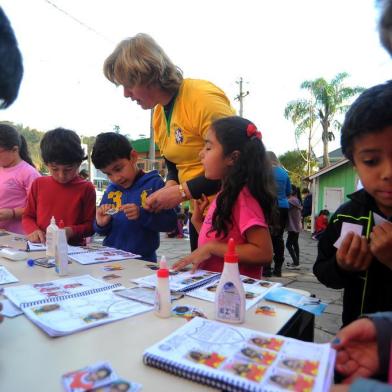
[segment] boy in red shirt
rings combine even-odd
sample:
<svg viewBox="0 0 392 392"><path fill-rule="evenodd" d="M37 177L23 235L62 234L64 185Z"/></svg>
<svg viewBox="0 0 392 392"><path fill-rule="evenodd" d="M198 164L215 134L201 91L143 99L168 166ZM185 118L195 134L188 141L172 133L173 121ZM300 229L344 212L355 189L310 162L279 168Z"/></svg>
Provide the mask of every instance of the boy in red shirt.
<svg viewBox="0 0 392 392"><path fill-rule="evenodd" d="M323 232L324 232L328 225L328 220L329 214L330 214L328 210L325 209L320 211L319 216L316 218L315 223L315 230L312 236L313 239L318 240Z"/></svg>
<svg viewBox="0 0 392 392"><path fill-rule="evenodd" d="M95 202L96 198L95 189L92 183L83 179L78 175L80 166L83 160L86 159L79 136L73 131L61 128L46 132L40 144L41 154L43 161L47 165L50 175L38 178L32 184L23 216L22 221L23 228L31 242L45 243L45 237L46 229L50 222L51 217L54 216L57 222L64 221L68 242L72 245L83 245L85 237L91 236L93 232L92 224L95 217Z"/></svg>

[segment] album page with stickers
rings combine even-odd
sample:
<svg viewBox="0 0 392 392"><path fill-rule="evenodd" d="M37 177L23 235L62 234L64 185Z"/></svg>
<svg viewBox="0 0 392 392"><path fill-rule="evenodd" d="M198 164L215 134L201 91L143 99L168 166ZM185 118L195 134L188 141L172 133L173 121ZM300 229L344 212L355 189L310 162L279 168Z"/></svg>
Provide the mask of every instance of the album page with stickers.
<svg viewBox="0 0 392 392"><path fill-rule="evenodd" d="M175 291L188 292L202 286L210 283L219 279L221 274L219 273L203 270L198 270L193 273L188 269L187 270L179 271L169 270L169 282L171 291ZM145 276L140 278L132 279L132 283L133 282L141 286L156 287L157 283L157 278L156 273L151 275Z"/></svg>
<svg viewBox="0 0 392 392"><path fill-rule="evenodd" d="M6 288L4 293L13 303L19 307L30 320L42 329L50 336L61 336L65 335L129 317L152 310L154 306L123 298L114 294L113 290L124 288L120 283L109 284L88 275L59 279L52 281Z"/></svg>
<svg viewBox="0 0 392 392"><path fill-rule="evenodd" d="M254 305L259 302L263 297L273 289L281 286L281 283L260 280L241 275L241 279L244 287L246 302L246 310L250 309ZM215 294L219 281L219 279L189 292L187 295L193 297L211 302L215 302Z"/></svg>
<svg viewBox="0 0 392 392"><path fill-rule="evenodd" d="M218 389L236 391L263 391L267 392L280 391L317 392L328 391L332 382L335 357L335 352L329 344L322 344L310 343L277 335L273 335L250 329L244 328L196 317L167 337L146 350L143 355L143 360L145 364Z"/></svg>

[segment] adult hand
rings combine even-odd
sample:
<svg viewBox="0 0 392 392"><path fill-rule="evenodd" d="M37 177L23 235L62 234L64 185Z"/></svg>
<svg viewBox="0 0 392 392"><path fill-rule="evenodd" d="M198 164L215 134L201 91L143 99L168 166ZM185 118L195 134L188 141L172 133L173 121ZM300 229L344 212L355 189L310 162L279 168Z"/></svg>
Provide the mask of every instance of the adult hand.
<svg viewBox="0 0 392 392"><path fill-rule="evenodd" d="M350 387L350 385L346 384L335 384L330 388L330 392L348 392Z"/></svg>
<svg viewBox="0 0 392 392"><path fill-rule="evenodd" d="M373 256L371 252L366 238L358 235L350 231L345 237L336 253L336 259L339 266L343 269L347 271L362 271L367 270L371 262Z"/></svg>
<svg viewBox="0 0 392 392"><path fill-rule="evenodd" d="M27 238L30 242L35 243L40 243L44 244L46 241L46 237L44 232L38 229L39 230L36 230L27 235Z"/></svg>
<svg viewBox="0 0 392 392"><path fill-rule="evenodd" d="M112 219L112 215L107 214L107 210L108 211L115 208L115 204L103 204L96 209L96 221L98 225L99 226L103 227L107 225Z"/></svg>
<svg viewBox="0 0 392 392"><path fill-rule="evenodd" d="M362 377L366 378L374 375L378 372L379 366L379 361L376 334L376 329L373 322L370 319L364 318L353 322L337 333L336 338L333 342L333 346L337 351L337 355L335 365L336 370L344 376L343 383L351 383L355 378Z"/></svg>
<svg viewBox="0 0 392 392"><path fill-rule="evenodd" d="M145 210L153 212L158 212L164 209L169 209L174 208L180 204L184 200L179 189L179 185L173 185L171 186L167 186L156 191L147 197L145 204Z"/></svg>
<svg viewBox="0 0 392 392"><path fill-rule="evenodd" d="M125 213L126 217L130 220L135 220L139 218L140 214L140 209L136 204L132 203L128 204L126 204L121 207L121 210Z"/></svg>
<svg viewBox="0 0 392 392"><path fill-rule="evenodd" d="M370 235L370 251L380 262L384 264L392 270L392 255L391 251L392 247L392 223L388 222L384 222L381 224L373 227L372 233Z"/></svg>
<svg viewBox="0 0 392 392"><path fill-rule="evenodd" d="M210 249L212 249L214 241L211 241L202 246L198 248L189 255L181 259L177 262L173 264L172 268L175 270L179 270L183 268L189 264L192 264L192 268L191 272L193 273L197 270L200 263L212 256Z"/></svg>

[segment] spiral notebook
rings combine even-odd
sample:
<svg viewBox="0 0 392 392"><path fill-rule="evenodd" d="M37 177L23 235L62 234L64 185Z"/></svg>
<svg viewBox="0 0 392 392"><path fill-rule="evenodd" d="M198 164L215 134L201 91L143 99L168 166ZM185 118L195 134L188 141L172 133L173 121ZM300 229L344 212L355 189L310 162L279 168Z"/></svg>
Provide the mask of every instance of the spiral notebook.
<svg viewBox="0 0 392 392"><path fill-rule="evenodd" d="M129 259L138 258L142 256L135 254L119 249L108 247L103 247L96 249L85 248L79 247L72 247L72 249L69 248L68 253L69 259L77 262L83 265L95 264L100 263L104 263Z"/></svg>
<svg viewBox="0 0 392 392"><path fill-rule="evenodd" d="M180 292L188 292L197 288L208 284L219 279L221 274L219 273L203 270L198 270L192 274L190 270L180 272L169 270L169 277L170 287L171 291ZM152 287L156 287L157 283L157 279L156 274L152 274L136 279L132 279L132 282L142 286Z"/></svg>
<svg viewBox="0 0 392 392"><path fill-rule="evenodd" d="M305 342L281 336L267 334L254 330L230 325L196 317L167 337L146 350L143 355L143 360L145 364L188 379L219 389L229 391L263 391L267 392L280 391L322 392L328 391L332 381L335 356L335 351L327 344L318 344Z"/></svg>
<svg viewBox="0 0 392 392"><path fill-rule="evenodd" d="M39 300L28 302L22 302L19 307L29 319L43 330L50 336L62 336L97 326L126 318L152 310L153 306L122 298L115 295L112 290L124 287L118 283L60 296L55 296Z"/></svg>

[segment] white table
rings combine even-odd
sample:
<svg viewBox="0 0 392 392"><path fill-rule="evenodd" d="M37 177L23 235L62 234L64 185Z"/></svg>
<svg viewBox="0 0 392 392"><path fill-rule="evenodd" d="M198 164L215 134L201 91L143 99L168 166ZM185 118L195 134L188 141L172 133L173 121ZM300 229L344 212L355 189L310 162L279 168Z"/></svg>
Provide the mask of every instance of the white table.
<svg viewBox="0 0 392 392"><path fill-rule="evenodd" d="M168 390L172 391L205 390L210 388L144 365L141 359L144 349L165 337L187 321L179 317L161 319L149 312L63 337L51 338L23 315L12 319L6 318L0 326L0 391L14 392L25 391L53 392L63 390L60 383L61 375L66 372L78 369L99 361L109 361L118 375L125 379L141 383L144 391ZM254 307L247 312L246 322L242 326L274 334L281 332L290 336L300 333L304 323L301 313L289 306L274 304L278 314L274 317L255 314ZM52 268L48 269L38 266L28 267L26 261L10 261L0 257L0 263L20 280L13 285L48 281L60 278ZM127 260L122 262L125 270L115 271L121 278L111 282L120 282L127 287L131 286L130 279L154 273L140 260ZM83 266L74 262L69 267L69 277L88 274L98 278L110 273L103 270L103 264ZM185 297L175 303L193 305L203 310L209 319L213 319L213 303L203 301L189 297ZM24 246L22 242L14 240L15 235L0 237L0 244L16 247ZM39 257L42 253L34 252L33 257ZM314 327L306 322L306 329Z"/></svg>

